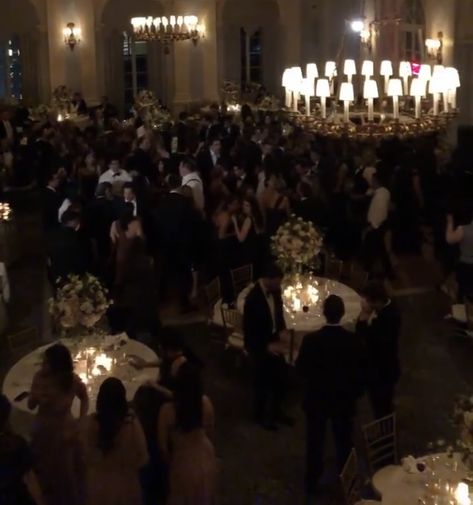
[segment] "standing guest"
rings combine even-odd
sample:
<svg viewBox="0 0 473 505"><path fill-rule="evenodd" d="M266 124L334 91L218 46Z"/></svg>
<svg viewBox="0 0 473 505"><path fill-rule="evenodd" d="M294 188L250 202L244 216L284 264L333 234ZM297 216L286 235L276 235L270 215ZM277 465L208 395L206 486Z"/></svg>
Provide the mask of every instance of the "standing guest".
<svg viewBox="0 0 473 505"><path fill-rule="evenodd" d="M394 273L385 243L385 237L388 226L388 222L390 202L390 191L385 187L379 174L377 172L371 175L371 183L373 194L367 216L368 228L365 232L364 243L363 247L364 251L364 263L366 271L372 271L373 264L380 260L384 269L384 274L390 278L394 278Z"/></svg>
<svg viewBox="0 0 473 505"><path fill-rule="evenodd" d="M288 336L283 313L283 306L281 292L281 284L283 275L280 269L272 264L266 267L262 278L256 283L246 298L244 310L244 331L245 347L250 356L252 362L254 386L254 414L255 420L268 430L277 430L277 422L291 425L293 421L283 414L282 409L283 398L287 380L287 366L284 356L284 350L281 339Z"/></svg>
<svg viewBox="0 0 473 505"><path fill-rule="evenodd" d="M0 112L0 143L5 140L7 147L13 147L16 139L16 132L14 127L11 121L11 112L7 109L5 109Z"/></svg>
<svg viewBox="0 0 473 505"><path fill-rule="evenodd" d="M110 103L107 96L102 96L101 101L99 108L102 114L104 124L103 125L105 130L110 130L112 126L113 119L118 118L118 110L114 105Z"/></svg>
<svg viewBox="0 0 473 505"><path fill-rule="evenodd" d="M125 203L118 220L114 221L111 226L110 233L110 238L112 246L112 255L114 256L115 274L115 284L120 285L124 276L129 253L131 246L135 239L145 239L140 220L134 216L134 207L132 203Z"/></svg>
<svg viewBox="0 0 473 505"><path fill-rule="evenodd" d="M157 429L159 414L162 407L170 398L155 387L148 385L144 385L139 387L133 399L133 408L141 424L145 435L149 457L148 463L140 471L140 478L144 505L164 505L167 494L167 467L159 450Z"/></svg>
<svg viewBox="0 0 473 505"><path fill-rule="evenodd" d="M73 361L69 350L61 344L55 344L45 351L41 369L34 376L28 401L28 407L32 410L38 408L33 426L32 439L32 446L35 459L35 467L47 505L77 505L81 503L81 498L83 470L80 446L79 427L71 412L73 400L77 397L80 402L80 418L84 418L88 412L89 404L86 386L73 371Z"/></svg>
<svg viewBox="0 0 473 505"><path fill-rule="evenodd" d="M167 505L211 505L215 504L216 482L216 461L214 449L211 440L214 429L214 413L212 404L207 396L203 395L203 389L199 371L189 363L185 363L179 369L177 374L173 401L164 405L161 410L158 423L158 436L160 450L169 465L169 494Z"/></svg>
<svg viewBox="0 0 473 505"><path fill-rule="evenodd" d="M9 421L11 410L11 405L8 400L4 395L0 395L0 504L5 505L41 505L45 504L36 474L33 470L33 455L27 443L23 438L12 431Z"/></svg>
<svg viewBox="0 0 473 505"><path fill-rule="evenodd" d="M60 228L53 232L49 238L47 245L49 273L53 284L60 278L66 278L69 274L82 275L91 270L91 254L88 239L80 230L81 224L81 219L79 213L69 208L62 216L62 224Z"/></svg>
<svg viewBox="0 0 473 505"><path fill-rule="evenodd" d="M358 335L363 339L365 348L367 387L374 415L378 419L390 414L394 411L393 400L396 386L399 380L401 372L399 354L399 339L401 327L401 315L395 303L389 298L383 285L379 283L370 282L362 292L362 309L356 327Z"/></svg>
<svg viewBox="0 0 473 505"><path fill-rule="evenodd" d="M289 200L282 192L283 186L283 182L281 178L274 174L272 174L266 179L265 188L261 193L259 197L260 204L264 212L266 224L266 232L268 236L273 236L281 225L286 221L289 216L290 210L290 205Z"/></svg>
<svg viewBox="0 0 473 505"><path fill-rule="evenodd" d="M316 490L317 482L323 474L323 461L327 422L330 421L335 441L338 471L342 469L353 445L353 428L357 398L361 392L361 341L355 334L343 328L340 324L345 312L343 300L335 295L331 295L324 301L323 312L327 324L319 330L305 336L297 358L296 367L304 382L304 408L307 424L306 459L306 493L311 496Z"/></svg>
<svg viewBox="0 0 473 505"><path fill-rule="evenodd" d="M125 182L132 182L132 178L128 172L124 170L120 167L120 162L118 156L112 156L109 161L108 168L99 178L99 183L110 182L114 187L114 192L117 192L116 186L120 185L120 190Z"/></svg>
<svg viewBox="0 0 473 505"><path fill-rule="evenodd" d="M456 272L458 287L458 298L461 304L465 302L465 298L473 293L473 219L467 224L455 227L453 217L450 213L447 217L446 240L448 244L458 244L460 249L460 257L457 265Z"/></svg>
<svg viewBox="0 0 473 505"><path fill-rule="evenodd" d="M137 147L128 160L127 165L127 169L131 172L136 172L141 179L149 181L153 175L153 161L150 153L151 145L148 135L143 135L137 139Z"/></svg>
<svg viewBox="0 0 473 505"><path fill-rule="evenodd" d="M126 182L123 187L123 198L124 202L133 205L133 217L142 217L143 212L142 205L139 205L138 202L134 185L130 182Z"/></svg>
<svg viewBox="0 0 473 505"><path fill-rule="evenodd" d="M205 204L204 195L204 189L202 180L197 170L197 166L192 158L184 158L179 165L179 172L182 179L182 187L188 187L192 190L192 194L195 206L200 212L204 213Z"/></svg>
<svg viewBox="0 0 473 505"><path fill-rule="evenodd" d="M221 164L221 142L219 138L212 138L209 143L209 147L201 150L197 157L197 166L200 173L204 182L209 182L213 169L214 169Z"/></svg>
<svg viewBox="0 0 473 505"><path fill-rule="evenodd" d="M140 470L146 465L148 458L145 435L138 419L128 406L125 387L121 381L115 378L108 378L103 382L98 393L96 413L88 417L84 423L82 433L86 471L86 505L142 505L142 497L140 483Z"/></svg>
<svg viewBox="0 0 473 505"><path fill-rule="evenodd" d="M61 205L61 197L58 190L61 181L57 173L54 172L49 175L46 188L44 189L43 196L43 226L46 231L51 231L59 226L58 215L59 209Z"/></svg>

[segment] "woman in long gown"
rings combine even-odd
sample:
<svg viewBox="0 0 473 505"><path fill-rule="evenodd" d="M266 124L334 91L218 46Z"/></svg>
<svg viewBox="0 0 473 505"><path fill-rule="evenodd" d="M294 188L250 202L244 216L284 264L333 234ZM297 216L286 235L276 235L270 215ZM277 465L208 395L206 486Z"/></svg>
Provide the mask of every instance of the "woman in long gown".
<svg viewBox="0 0 473 505"><path fill-rule="evenodd" d="M288 219L290 212L290 206L289 199L282 193L283 183L281 179L272 173L266 180L266 187L260 195L259 199L261 207L265 216L266 226L266 233L269 238L275 234L280 226Z"/></svg>
<svg viewBox="0 0 473 505"><path fill-rule="evenodd" d="M174 394L174 401L164 405L160 412L158 424L158 440L161 453L169 464L169 495L167 505L213 505L215 501L216 479L216 459L213 445L210 439L214 429L214 416L213 407L209 399L203 395L200 375L197 369L190 363L184 363L179 369L176 379L176 386Z"/></svg>
<svg viewBox="0 0 473 505"><path fill-rule="evenodd" d="M86 418L83 424L82 434L86 472L86 505L142 505L142 500L140 480L140 469L146 465L148 458L145 435L138 419L128 407L125 388L121 381L115 378L110 378L105 380L100 388L97 400L97 413Z"/></svg>
<svg viewBox="0 0 473 505"><path fill-rule="evenodd" d="M83 471L78 422L72 416L71 409L74 398L80 398L80 418L87 414L89 404L86 387L73 371L73 362L69 350L61 344L55 344L45 351L42 367L34 376L28 403L30 409L39 408L33 425L32 440L32 447L35 459L35 467L46 503L50 505L76 505L81 503L81 494Z"/></svg>

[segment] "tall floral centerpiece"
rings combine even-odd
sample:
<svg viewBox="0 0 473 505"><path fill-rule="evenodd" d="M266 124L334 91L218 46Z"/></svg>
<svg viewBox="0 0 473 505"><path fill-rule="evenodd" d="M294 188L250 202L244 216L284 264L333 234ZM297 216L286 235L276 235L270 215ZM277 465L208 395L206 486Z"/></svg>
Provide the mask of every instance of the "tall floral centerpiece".
<svg viewBox="0 0 473 505"><path fill-rule="evenodd" d="M308 312L310 308L318 303L320 297L317 282L311 273L317 265L317 259L323 243L323 238L313 224L293 215L286 223L281 226L271 240L272 253L285 275L283 286L283 299L285 308L292 316L301 311Z"/></svg>
<svg viewBox="0 0 473 505"><path fill-rule="evenodd" d="M453 418L458 430L458 436L457 445L463 456L463 460L471 472L473 472L473 398L465 395L457 396L454 406Z"/></svg>
<svg viewBox="0 0 473 505"><path fill-rule="evenodd" d="M89 274L83 276L69 275L57 290L55 297L49 300L49 309L52 316L57 325L61 329L64 336L79 335L82 329L89 331L96 325L105 314L111 303L108 297L108 293L106 289L97 278Z"/></svg>
<svg viewBox="0 0 473 505"><path fill-rule="evenodd" d="M63 119L67 116L73 113L72 100L72 94L70 90L64 85L60 85L55 88L52 92L51 107L56 113L57 117Z"/></svg>
<svg viewBox="0 0 473 505"><path fill-rule="evenodd" d="M135 98L134 110L136 115L141 118L146 125L156 130L162 130L173 121L169 111L162 107L152 91L148 90L141 90Z"/></svg>

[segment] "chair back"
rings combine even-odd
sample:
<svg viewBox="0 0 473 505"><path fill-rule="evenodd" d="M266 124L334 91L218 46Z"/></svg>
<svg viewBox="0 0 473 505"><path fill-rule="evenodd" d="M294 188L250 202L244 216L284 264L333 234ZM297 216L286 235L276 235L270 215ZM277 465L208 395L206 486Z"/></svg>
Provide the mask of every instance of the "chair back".
<svg viewBox="0 0 473 505"><path fill-rule="evenodd" d="M39 345L39 339L37 329L32 327L20 331L14 334L8 335L6 338L9 350L12 357L16 358L20 358L25 355Z"/></svg>
<svg viewBox="0 0 473 505"><path fill-rule="evenodd" d="M396 421L396 416L394 413L390 415L377 420L362 427L363 436L370 472L372 476L380 469L388 465L397 464L398 460L398 451Z"/></svg>
<svg viewBox="0 0 473 505"><path fill-rule="evenodd" d="M254 265L250 264L231 270L231 275L234 292L235 298L239 295L239 293L253 281L253 266Z"/></svg>
<svg viewBox="0 0 473 505"><path fill-rule="evenodd" d="M346 505L353 505L361 500L362 483L359 471L357 454L354 448L353 448L350 453L340 474L340 481Z"/></svg>
<svg viewBox="0 0 473 505"><path fill-rule="evenodd" d="M204 289L208 310L213 312L214 307L221 298L221 288L220 279L217 277L204 287Z"/></svg>
<svg viewBox="0 0 473 505"><path fill-rule="evenodd" d="M222 308L222 318L225 330L228 344L232 341L238 341L238 347L244 347L243 322L243 315L238 311L234 309L228 309Z"/></svg>

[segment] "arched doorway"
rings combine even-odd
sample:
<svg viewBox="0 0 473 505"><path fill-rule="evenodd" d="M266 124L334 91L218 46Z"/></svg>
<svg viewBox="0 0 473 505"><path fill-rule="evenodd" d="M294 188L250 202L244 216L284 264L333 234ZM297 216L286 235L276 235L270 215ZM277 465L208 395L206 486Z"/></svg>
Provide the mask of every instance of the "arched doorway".
<svg viewBox="0 0 473 505"><path fill-rule="evenodd" d="M280 49L280 13L277 0L226 0L222 7L219 22L219 44L222 48L220 62L220 74L221 80L231 80L241 84L248 82L257 82L266 86L268 90L273 92L278 89L279 74L280 70L278 60Z"/></svg>
<svg viewBox="0 0 473 505"><path fill-rule="evenodd" d="M37 10L29 0L3 0L1 5L0 26L0 100L22 99L31 104L36 104L39 100L41 85L40 79L49 73L47 68L40 68L41 49L44 45L44 40L39 30L40 21Z"/></svg>
<svg viewBox="0 0 473 505"><path fill-rule="evenodd" d="M171 64L166 61L162 45L158 43L148 42L134 42L130 35L130 18L137 16L153 15L153 17L163 15L163 5L157 0L108 0L104 7L100 19L101 23L97 43L99 56L99 67L103 71L102 80L104 87L103 92L108 95L111 101L126 112L132 105L135 93L143 89L149 89L164 102L168 102L170 87L169 78L173 73L165 68Z"/></svg>

